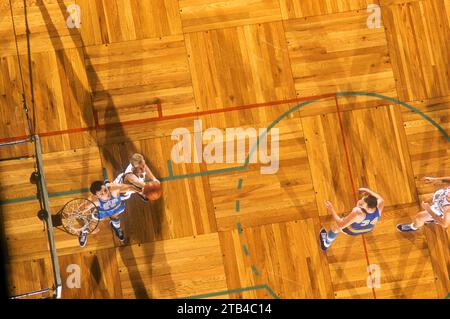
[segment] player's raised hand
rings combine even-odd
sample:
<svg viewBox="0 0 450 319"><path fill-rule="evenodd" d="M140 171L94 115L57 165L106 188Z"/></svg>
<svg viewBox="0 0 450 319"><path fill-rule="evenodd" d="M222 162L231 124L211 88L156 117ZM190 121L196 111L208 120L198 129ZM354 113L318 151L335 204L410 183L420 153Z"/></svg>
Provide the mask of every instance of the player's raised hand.
<svg viewBox="0 0 450 319"><path fill-rule="evenodd" d="M325 203L324 202L326 208L329 209L333 209L333 206L331 202L332 201L326 200Z"/></svg>
<svg viewBox="0 0 450 319"><path fill-rule="evenodd" d="M359 188L359 192L362 193L370 193L370 189L366 188Z"/></svg>

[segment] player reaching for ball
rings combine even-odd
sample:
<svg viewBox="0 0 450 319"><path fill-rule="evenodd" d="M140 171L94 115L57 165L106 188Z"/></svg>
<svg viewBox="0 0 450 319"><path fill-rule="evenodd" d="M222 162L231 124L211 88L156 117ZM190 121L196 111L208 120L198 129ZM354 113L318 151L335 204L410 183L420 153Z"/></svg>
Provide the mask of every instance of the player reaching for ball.
<svg viewBox="0 0 450 319"><path fill-rule="evenodd" d="M136 153L132 155L131 159L129 164L123 173L119 174L114 181L115 184L126 184L133 185L143 190L146 184L146 180L147 176L152 182L160 183L156 178L147 165L144 158L141 154ZM148 202L147 196L143 192L139 192L135 194L137 194L144 202ZM122 199L126 200L130 198L133 192L128 192L122 195Z"/></svg>
<svg viewBox="0 0 450 319"><path fill-rule="evenodd" d="M121 193L127 193L142 192L142 188L137 187L133 185L117 184L99 181L95 181L91 185L90 189L91 193L90 199L98 209L98 212L92 217L101 220L109 218L112 229L120 241L124 241L124 234L120 226L120 216L125 210L125 205L124 200L121 196ZM85 247L87 243L87 237L88 235L87 230L80 232L79 239L80 247Z"/></svg>
<svg viewBox="0 0 450 319"><path fill-rule="evenodd" d="M357 202L357 206L353 208L352 212L343 218L339 217L330 201L326 201L325 205L328 211L333 217L335 221L328 232L323 228L321 229L319 238L322 250L325 251L330 247L332 243L336 238L339 232L342 232L348 235L353 236L361 235L369 232L373 230L376 224L381 217L381 213L384 207L384 200L380 195L367 188L361 188L358 190L366 195Z"/></svg>
<svg viewBox="0 0 450 319"><path fill-rule="evenodd" d="M429 177L425 177L424 180L433 183L446 185L446 188L441 188L434 193L431 201L431 205L427 202L422 202L423 211L420 211L414 218L413 223L399 224L395 227L401 232L412 232L417 230L426 224L431 224L435 223L445 228L447 228L450 224L450 177L437 178Z"/></svg>

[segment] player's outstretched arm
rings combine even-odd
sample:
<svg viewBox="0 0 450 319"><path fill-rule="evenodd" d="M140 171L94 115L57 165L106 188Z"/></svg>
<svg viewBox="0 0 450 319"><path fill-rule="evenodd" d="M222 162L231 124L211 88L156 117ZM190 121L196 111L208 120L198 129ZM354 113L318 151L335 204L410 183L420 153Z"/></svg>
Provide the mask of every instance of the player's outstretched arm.
<svg viewBox="0 0 450 319"><path fill-rule="evenodd" d="M132 174L127 174L124 179L124 183L125 182L128 184L136 185L137 186L141 188L141 189L145 186L145 182L141 181L136 175Z"/></svg>
<svg viewBox="0 0 450 319"><path fill-rule="evenodd" d="M327 200L325 202L325 206L329 214L331 214L336 222L340 222L342 219L337 213L331 201Z"/></svg>
<svg viewBox="0 0 450 319"><path fill-rule="evenodd" d="M385 202L382 196L368 188L359 188L360 193L361 192L365 192L377 198L377 206L380 212L383 210Z"/></svg>
<svg viewBox="0 0 450 319"><path fill-rule="evenodd" d="M114 184L110 183L112 184L108 184L108 186L111 192L114 193L119 193L134 192L132 193L138 192L142 192L142 189L137 187L133 185L123 184Z"/></svg>
<svg viewBox="0 0 450 319"><path fill-rule="evenodd" d="M358 208L354 208L351 213L342 219L341 220L340 222L336 222L339 228L341 229L345 228L350 225L357 222L361 222L364 217L364 213Z"/></svg>

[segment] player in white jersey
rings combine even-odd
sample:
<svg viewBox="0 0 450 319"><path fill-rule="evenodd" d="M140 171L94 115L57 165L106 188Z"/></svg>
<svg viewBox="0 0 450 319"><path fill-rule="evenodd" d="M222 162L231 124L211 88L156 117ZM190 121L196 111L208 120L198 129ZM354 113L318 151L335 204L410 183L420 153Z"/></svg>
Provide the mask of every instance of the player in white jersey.
<svg viewBox="0 0 450 319"><path fill-rule="evenodd" d="M130 159L130 163L127 167L124 172L118 175L114 181L115 184L128 184L133 185L141 189L145 186L145 182L147 177L152 181L159 182L149 168L146 163L144 157L140 154L135 153ZM129 192L122 195L122 200L126 200L130 198L133 192ZM143 193L137 193L144 202L149 202Z"/></svg>
<svg viewBox="0 0 450 319"><path fill-rule="evenodd" d="M450 177L439 178L427 177L424 179L429 182L444 184L448 187L440 189L434 193L431 202L432 203L422 202L423 211L419 212L415 217L413 223L409 224L398 224L397 229L402 232L408 232L415 231L422 227L425 224L435 223L440 225L446 229L450 224Z"/></svg>

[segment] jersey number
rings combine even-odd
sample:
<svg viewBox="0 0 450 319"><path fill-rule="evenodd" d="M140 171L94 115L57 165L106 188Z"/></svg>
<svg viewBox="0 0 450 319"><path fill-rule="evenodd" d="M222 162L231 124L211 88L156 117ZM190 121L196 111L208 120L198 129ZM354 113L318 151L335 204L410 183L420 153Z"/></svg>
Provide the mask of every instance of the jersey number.
<svg viewBox="0 0 450 319"><path fill-rule="evenodd" d="M371 225L375 225L378 221L378 217L374 218L371 222L368 221L370 220L363 220L365 221L361 222L361 226L364 227L368 225L369 225L369 222Z"/></svg>

